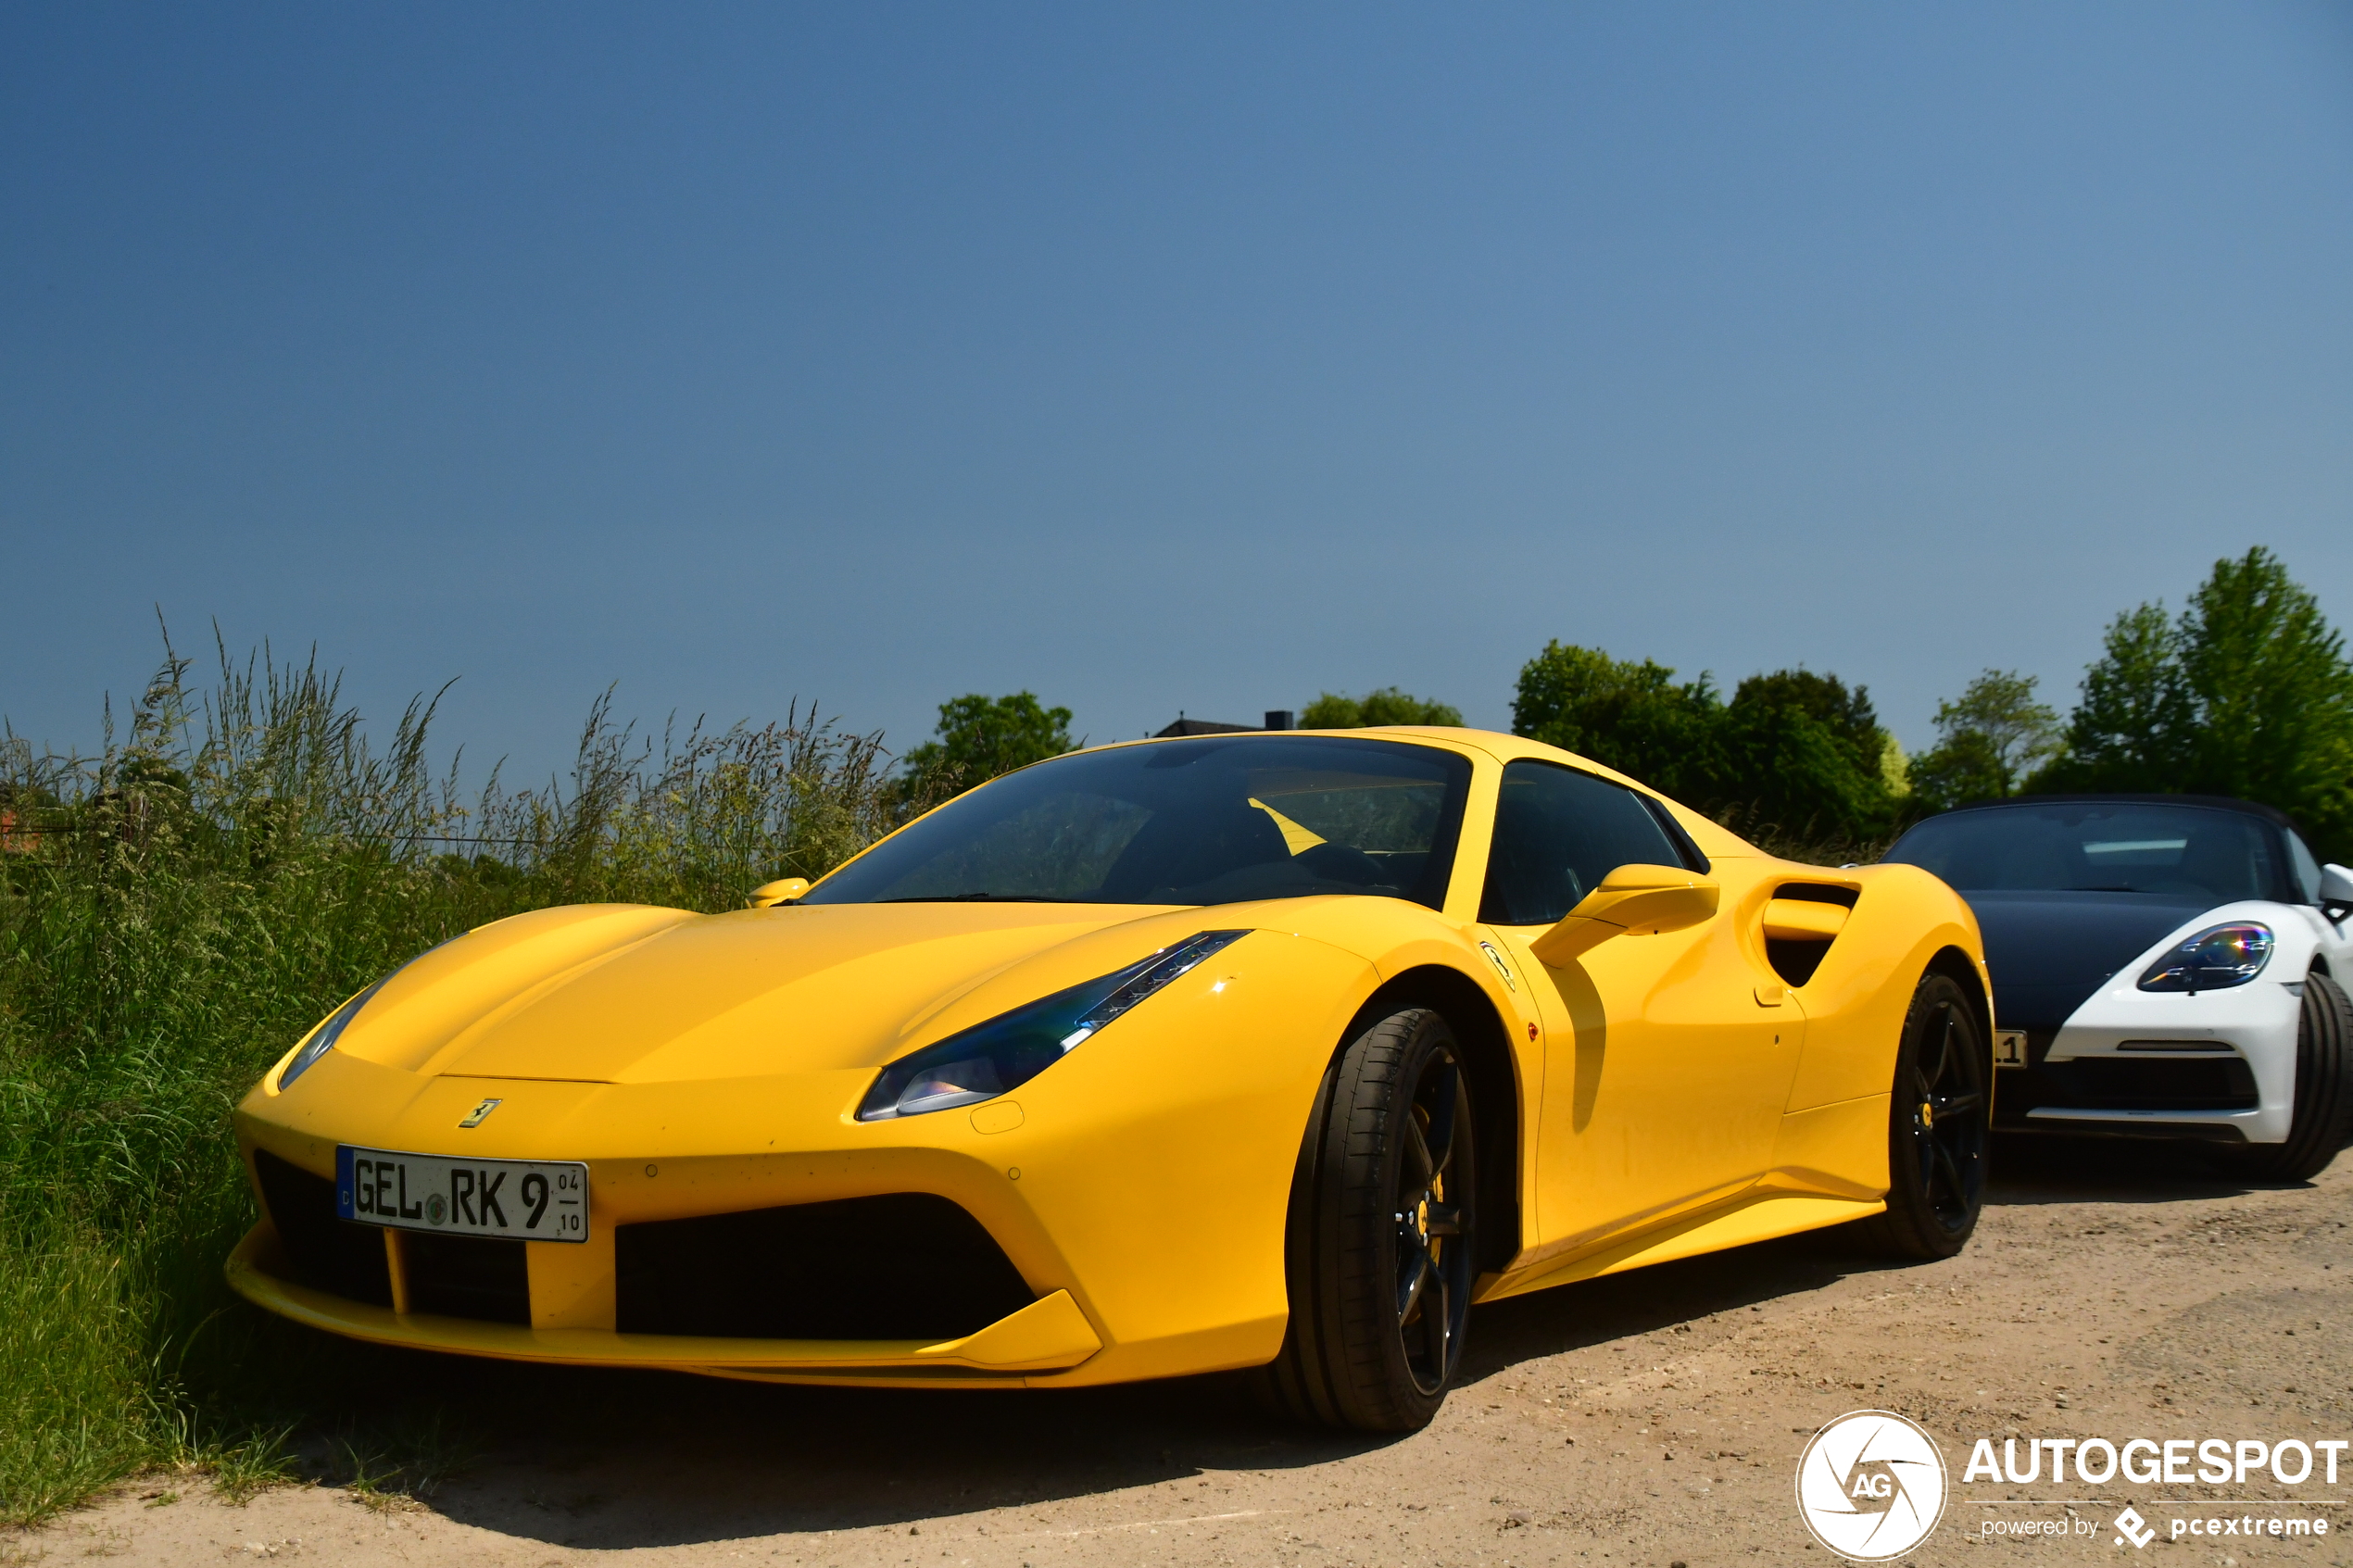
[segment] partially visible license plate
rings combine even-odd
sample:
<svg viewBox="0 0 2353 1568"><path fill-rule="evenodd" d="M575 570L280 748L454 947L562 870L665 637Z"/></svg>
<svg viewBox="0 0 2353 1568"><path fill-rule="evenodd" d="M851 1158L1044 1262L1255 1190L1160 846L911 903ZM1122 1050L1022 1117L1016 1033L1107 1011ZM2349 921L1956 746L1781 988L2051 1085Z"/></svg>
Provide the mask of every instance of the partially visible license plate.
<svg viewBox="0 0 2353 1568"><path fill-rule="evenodd" d="M1996 1030L1994 1037L1994 1062L1998 1067L2024 1067L2028 1065L2026 1032L2014 1030Z"/></svg>
<svg viewBox="0 0 2353 1568"><path fill-rule="evenodd" d="M585 1163L461 1159L338 1146L336 1198L338 1217L356 1222L423 1232L577 1243L588 1239L588 1173Z"/></svg>

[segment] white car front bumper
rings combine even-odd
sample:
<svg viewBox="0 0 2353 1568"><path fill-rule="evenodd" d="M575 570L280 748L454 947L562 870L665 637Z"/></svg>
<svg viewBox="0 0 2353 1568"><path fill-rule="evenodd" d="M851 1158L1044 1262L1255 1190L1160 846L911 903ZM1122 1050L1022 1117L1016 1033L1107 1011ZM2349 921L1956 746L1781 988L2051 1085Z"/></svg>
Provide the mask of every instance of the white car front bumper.
<svg viewBox="0 0 2353 1568"><path fill-rule="evenodd" d="M2138 964L2123 969L2072 1013L2025 1070L2007 1069L1996 1075L1995 1111L1998 1123L2020 1129L2211 1138L2227 1142L2280 1143L2286 1139L2293 1117L2303 971L2285 982L2266 974L2244 985L2196 993L2152 993L2137 988Z"/></svg>

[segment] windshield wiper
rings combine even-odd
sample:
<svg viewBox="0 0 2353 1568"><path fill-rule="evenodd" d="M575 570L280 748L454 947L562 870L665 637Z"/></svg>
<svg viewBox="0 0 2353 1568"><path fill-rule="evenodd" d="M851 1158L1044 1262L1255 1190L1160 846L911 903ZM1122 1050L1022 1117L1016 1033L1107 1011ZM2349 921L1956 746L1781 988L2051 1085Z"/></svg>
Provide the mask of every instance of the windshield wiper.
<svg viewBox="0 0 2353 1568"><path fill-rule="evenodd" d="M1074 900L1049 896L991 893L984 891L950 895L917 896L882 899L876 902L899 903L903 902L1024 901L1039 902L1069 902Z"/></svg>

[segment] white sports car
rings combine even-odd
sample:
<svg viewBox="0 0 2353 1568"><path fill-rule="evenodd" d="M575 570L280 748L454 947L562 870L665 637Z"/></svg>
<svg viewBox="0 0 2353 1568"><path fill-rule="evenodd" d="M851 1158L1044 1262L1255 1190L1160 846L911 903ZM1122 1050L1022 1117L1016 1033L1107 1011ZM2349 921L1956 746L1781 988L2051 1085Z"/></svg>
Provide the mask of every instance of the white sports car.
<svg viewBox="0 0 2353 1568"><path fill-rule="evenodd" d="M2353 871L2319 863L2290 818L2246 800L2189 796L2030 796L1944 813L1913 826L1885 858L1930 870L1968 898L1980 922L1994 990L1997 1129L2203 1140L2237 1171L2257 1177L2302 1181L2321 1172L2353 1132L2353 1009L2342 986L2353 982Z"/></svg>

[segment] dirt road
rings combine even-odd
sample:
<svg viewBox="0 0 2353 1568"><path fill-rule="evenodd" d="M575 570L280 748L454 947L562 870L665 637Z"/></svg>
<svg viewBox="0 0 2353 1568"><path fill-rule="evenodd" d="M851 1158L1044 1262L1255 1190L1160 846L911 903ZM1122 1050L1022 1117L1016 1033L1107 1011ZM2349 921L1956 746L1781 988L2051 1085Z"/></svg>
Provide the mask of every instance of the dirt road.
<svg viewBox="0 0 2353 1568"><path fill-rule="evenodd" d="M1582 1568L1709 1568L1789 1559L1828 1567L1793 1502L1795 1462L1824 1421L1865 1406L1903 1411L1936 1436L1953 1476L1943 1524L1910 1561L2035 1562L2152 1557L2176 1567L2353 1558L2353 1457L2338 1484L2086 1488L1963 1481L1976 1438L2105 1435L2125 1437L2353 1437L2353 1153L2309 1187L2248 1190L2149 1150L2014 1145L1974 1245L1944 1264L1892 1268L1858 1261L1833 1237L1793 1239L1483 1307L1474 1317L1471 1369L1437 1423L1405 1439L1368 1440L1277 1428L1214 1384L1025 1396L793 1390L605 1373L531 1373L507 1388L480 1456L421 1501L370 1507L346 1488L303 1486L263 1493L241 1508L214 1499L200 1484L167 1502L166 1479L6 1542L0 1556L192 1564L266 1557L360 1565L735 1562L893 1568L1059 1568L1063 1563L1578 1564ZM2169 1514L2329 1518L2326 1538L2167 1538ZM2145 1551L2118 1545L2108 1522L2127 1500L2159 1527ZM417 1377L463 1403L468 1364L418 1357ZM1987 1537L1990 1522L2067 1518L2094 1534Z"/></svg>

